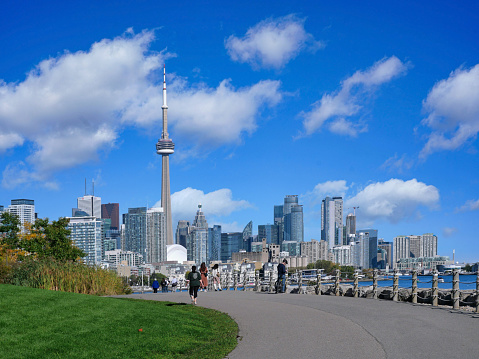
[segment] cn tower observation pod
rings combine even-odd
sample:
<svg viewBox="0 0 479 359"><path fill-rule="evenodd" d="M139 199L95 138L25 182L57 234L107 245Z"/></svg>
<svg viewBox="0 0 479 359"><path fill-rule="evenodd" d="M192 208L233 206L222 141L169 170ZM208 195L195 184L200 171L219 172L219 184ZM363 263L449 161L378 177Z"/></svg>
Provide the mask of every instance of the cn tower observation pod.
<svg viewBox="0 0 479 359"><path fill-rule="evenodd" d="M161 138L163 139L159 139L157 145L156 143L157 154L162 155L168 155L174 153L174 144L172 140L168 138L169 139L165 139Z"/></svg>

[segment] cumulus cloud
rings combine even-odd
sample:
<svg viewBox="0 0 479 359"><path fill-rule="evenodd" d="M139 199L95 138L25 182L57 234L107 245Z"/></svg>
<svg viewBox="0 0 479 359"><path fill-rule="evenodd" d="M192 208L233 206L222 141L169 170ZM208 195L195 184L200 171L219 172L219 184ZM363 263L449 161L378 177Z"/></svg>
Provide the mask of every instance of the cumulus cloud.
<svg viewBox="0 0 479 359"><path fill-rule="evenodd" d="M469 200L462 206L455 211L459 212L474 211L479 210L479 199L475 200Z"/></svg>
<svg viewBox="0 0 479 359"><path fill-rule="evenodd" d="M208 216L221 217L229 216L233 212L252 207L252 206L247 200L233 200L232 190L226 188L217 190L209 193L205 193L200 190L189 187L171 194L173 224L174 224L179 220L188 220L193 221L200 203L204 212L208 214ZM161 207L161 201L158 201L153 207Z"/></svg>
<svg viewBox="0 0 479 359"><path fill-rule="evenodd" d="M100 152L113 149L126 126L138 126L149 129L161 126L162 85L161 78L161 68L167 59L176 55L166 52L155 52L150 50L150 45L155 39L154 31L146 31L136 34L130 29L124 34L113 39L104 39L92 45L89 51L67 52L40 62L26 77L24 81L9 83L0 80L0 153L15 147L28 145L32 152L22 162L21 166L13 165L6 169L2 183L7 187L38 181L48 181L54 173L98 159ZM257 119L263 106L274 106L281 100L280 85L279 81L262 81L249 87L235 89L228 80L222 81L217 88L209 88L203 85L189 88L187 82L178 76L171 76L173 80L169 94L172 132L180 138L185 138L192 147L206 144L211 148L229 143L239 143L242 135L253 132L257 126ZM24 180L19 182L13 179L16 175Z"/></svg>
<svg viewBox="0 0 479 359"><path fill-rule="evenodd" d="M302 199L307 202L311 205L315 205L320 204L323 199L327 196L339 196L344 197L348 189L350 188L345 180L339 180L335 181L327 181L322 183L318 183L313 190L302 195Z"/></svg>
<svg viewBox="0 0 479 359"><path fill-rule="evenodd" d="M388 170L393 172L402 173L406 170L407 170L411 169L415 162L407 158L406 154L403 154L400 158L396 153L395 155L389 158L381 165L381 169L388 169Z"/></svg>
<svg viewBox="0 0 479 359"><path fill-rule="evenodd" d="M367 126L363 123L359 121L353 121L349 118L359 113L363 106L362 104L370 94L374 92L379 86L390 81L395 78L406 73L408 65L402 62L397 57L393 56L381 60L365 71L358 71L342 82L339 91L324 94L321 99L313 104L311 111L300 113L303 118L304 134L309 135L320 130L325 123L329 123L329 130L334 133L355 137L360 133L367 131Z"/></svg>
<svg viewBox="0 0 479 359"><path fill-rule="evenodd" d="M434 208L438 205L439 199L439 190L434 186L425 184L414 179L406 181L398 179L390 179L389 181L370 184L353 197L348 199L345 203L345 207L360 206L356 212L358 217L363 224L369 224L377 220L385 220L392 223L397 223L403 220L412 218L418 215L419 208L426 206L430 208Z"/></svg>
<svg viewBox="0 0 479 359"><path fill-rule="evenodd" d="M479 131L479 63L472 68L468 69L460 68L451 73L449 77L436 83L423 103L423 109L429 114L421 123L429 128L431 132L428 136L428 140L420 154L420 158L425 158L435 152L443 150L454 150L462 146L468 141L476 138Z"/></svg>
<svg viewBox="0 0 479 359"><path fill-rule="evenodd" d="M231 35L225 42L225 46L231 59L238 62L250 64L254 68L269 68L280 69L287 63L305 49L315 51L324 45L320 42L315 40L313 36L305 31L304 25L305 19L301 19L292 14L284 17L264 20L248 30L245 35L241 38Z"/></svg>
<svg viewBox="0 0 479 359"><path fill-rule="evenodd" d="M451 227L446 227L442 229L444 237L450 237L456 233L457 232L457 228Z"/></svg>
<svg viewBox="0 0 479 359"><path fill-rule="evenodd" d="M279 88L281 82L265 80L251 86L237 89L232 86L229 80L224 80L215 88L202 87L193 89L178 81L171 86L173 95L169 96L169 101L171 116L171 122L175 132L187 140L203 147L211 148L230 143L240 143L243 134L250 134L256 130L258 116L262 108L266 106L273 107L283 98Z"/></svg>

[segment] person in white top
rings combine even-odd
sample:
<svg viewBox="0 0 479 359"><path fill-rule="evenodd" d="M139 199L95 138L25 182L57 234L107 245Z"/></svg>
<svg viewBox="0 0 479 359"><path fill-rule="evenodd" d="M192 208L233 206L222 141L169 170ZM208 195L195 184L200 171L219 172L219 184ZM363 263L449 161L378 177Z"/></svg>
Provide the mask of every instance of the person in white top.
<svg viewBox="0 0 479 359"><path fill-rule="evenodd" d="M220 276L218 263L213 266L211 273L215 292L216 291L222 291L220 283Z"/></svg>

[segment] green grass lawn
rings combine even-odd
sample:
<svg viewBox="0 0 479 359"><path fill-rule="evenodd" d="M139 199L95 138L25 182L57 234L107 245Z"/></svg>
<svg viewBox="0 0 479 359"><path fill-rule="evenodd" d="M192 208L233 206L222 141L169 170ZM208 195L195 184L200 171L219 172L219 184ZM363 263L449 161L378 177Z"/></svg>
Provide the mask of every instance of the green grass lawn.
<svg viewBox="0 0 479 359"><path fill-rule="evenodd" d="M237 324L226 314L200 307L163 302L101 297L28 288L9 285L0 285L0 357L5 358L196 358L223 358L236 346Z"/></svg>

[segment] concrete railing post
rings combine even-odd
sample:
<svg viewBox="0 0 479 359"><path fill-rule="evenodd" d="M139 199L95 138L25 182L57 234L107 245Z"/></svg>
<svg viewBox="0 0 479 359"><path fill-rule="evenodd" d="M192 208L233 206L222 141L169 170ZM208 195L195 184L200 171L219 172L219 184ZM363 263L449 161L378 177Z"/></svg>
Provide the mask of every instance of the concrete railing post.
<svg viewBox="0 0 479 359"><path fill-rule="evenodd" d="M412 275L412 303L417 304L417 294L418 296L417 289L417 270L413 270Z"/></svg>
<svg viewBox="0 0 479 359"><path fill-rule="evenodd" d="M394 270L393 283L393 301L398 301L399 297L399 274L397 269Z"/></svg>
<svg viewBox="0 0 479 359"><path fill-rule="evenodd" d="M353 292L353 297L358 298L359 294L359 289L358 291L359 286L358 284L359 280L359 276L357 271L355 271L353 275L354 275Z"/></svg>
<svg viewBox="0 0 479 359"><path fill-rule="evenodd" d="M298 294L302 294L302 272L300 269L298 272L297 270L298 276Z"/></svg>
<svg viewBox="0 0 479 359"><path fill-rule="evenodd" d="M245 270L243 273L243 291L245 291L247 286L247 273Z"/></svg>
<svg viewBox="0 0 479 359"><path fill-rule="evenodd" d="M478 267L478 271L476 275L476 309L476 313L479 313L479 269Z"/></svg>
<svg viewBox="0 0 479 359"><path fill-rule="evenodd" d="M258 292L260 291L260 284L259 275L259 271L255 271L255 291Z"/></svg>
<svg viewBox="0 0 479 359"><path fill-rule="evenodd" d="M273 273L271 270L269 273L269 292L272 293L273 291Z"/></svg>
<svg viewBox="0 0 479 359"><path fill-rule="evenodd" d="M460 284L459 270L454 268L453 273L453 285L452 289L453 305L453 309L459 309L460 307L460 301L459 282Z"/></svg>
<svg viewBox="0 0 479 359"><path fill-rule="evenodd" d="M235 269L233 272L233 290L235 291L237 290L238 282L238 277L237 272Z"/></svg>
<svg viewBox="0 0 479 359"><path fill-rule="evenodd" d="M321 295L321 283L322 277L321 272L318 268L317 275L317 281L316 292L315 290L316 295ZM478 278L478 282L479 284L479 280ZM478 277L479 279L479 276Z"/></svg>
<svg viewBox="0 0 479 359"><path fill-rule="evenodd" d="M433 273L432 286L432 306L438 306L438 274L435 270Z"/></svg>
<svg viewBox="0 0 479 359"><path fill-rule="evenodd" d="M340 280L340 273L341 273L339 269L338 270L337 268L336 273L334 288L335 296L339 296L340 294L339 286Z"/></svg>
<svg viewBox="0 0 479 359"><path fill-rule="evenodd" d="M373 271L373 299L378 299L378 271L379 270L375 269Z"/></svg>

